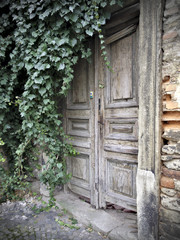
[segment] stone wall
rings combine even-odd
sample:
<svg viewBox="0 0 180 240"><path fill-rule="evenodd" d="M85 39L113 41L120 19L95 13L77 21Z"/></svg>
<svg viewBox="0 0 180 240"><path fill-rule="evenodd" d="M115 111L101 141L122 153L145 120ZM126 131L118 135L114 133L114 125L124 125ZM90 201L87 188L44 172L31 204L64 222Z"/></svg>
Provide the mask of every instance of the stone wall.
<svg viewBox="0 0 180 240"><path fill-rule="evenodd" d="M163 91L163 105L162 124L163 134L162 136L163 140L161 161L162 160L161 189L160 221L160 240L167 240L169 239L174 240L179 239L180 235L180 0L166 0L163 21L163 61L162 75L163 79L162 87Z"/></svg>

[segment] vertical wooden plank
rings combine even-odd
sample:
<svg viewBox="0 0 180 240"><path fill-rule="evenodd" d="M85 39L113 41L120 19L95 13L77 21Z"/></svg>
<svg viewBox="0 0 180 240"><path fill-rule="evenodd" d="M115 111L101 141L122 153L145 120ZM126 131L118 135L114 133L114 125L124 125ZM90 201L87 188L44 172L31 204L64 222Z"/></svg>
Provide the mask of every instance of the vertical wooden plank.
<svg viewBox="0 0 180 240"><path fill-rule="evenodd" d="M90 163L91 161L90 168L90 179L91 197L91 203L93 206L97 206L98 204L98 200L96 199L97 191L95 188L95 136L96 138L95 131L95 114L94 116L95 108L95 101L94 97L95 93L95 71L94 67L95 63L94 56L95 52L94 47L94 38L90 43L90 47L92 51L92 59L91 63L88 63L88 71L87 73L89 77L89 90L87 96L88 99L90 99L90 119L91 129L90 127L91 135L91 152L90 159L91 157ZM93 97L91 100L90 97L90 92L93 92Z"/></svg>
<svg viewBox="0 0 180 240"><path fill-rule="evenodd" d="M133 34L132 43L132 71L133 77L132 75L133 81L132 85L133 83L132 89L133 93L133 97L137 103L138 106L139 104L139 84L138 86L139 78L139 26L137 26L136 30L136 34Z"/></svg>
<svg viewBox="0 0 180 240"><path fill-rule="evenodd" d="M94 141L95 147L95 178L94 185L95 197L96 207L98 210L99 206L99 127L98 123L99 113L99 85L98 87L99 83L99 40L97 35L95 38L94 50L95 48L95 63L94 67L95 71L95 90L94 109L95 120L94 125L95 143Z"/></svg>
<svg viewBox="0 0 180 240"><path fill-rule="evenodd" d="M99 151L99 204L100 208L106 208L106 196L105 198L106 192L105 188L106 186L106 163L105 161L103 147L104 149L104 131L105 133L104 124L104 107L105 109L104 102L104 88L102 88L98 87L99 101L100 106L99 109L98 125L99 129L99 145L98 143ZM101 56L100 49L98 53L98 58L99 62L98 71L100 82L104 85L105 83L104 76L106 68L106 66L104 66L104 61L102 57ZM107 87L107 86L108 85L104 86Z"/></svg>

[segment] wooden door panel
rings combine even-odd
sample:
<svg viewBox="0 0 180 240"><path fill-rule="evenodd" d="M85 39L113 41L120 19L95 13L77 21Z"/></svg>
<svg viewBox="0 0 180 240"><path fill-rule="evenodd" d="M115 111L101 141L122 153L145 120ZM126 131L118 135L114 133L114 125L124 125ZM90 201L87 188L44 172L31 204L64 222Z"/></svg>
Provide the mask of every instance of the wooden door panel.
<svg viewBox="0 0 180 240"><path fill-rule="evenodd" d="M107 171L106 175L107 181L107 187L108 195L117 195L118 198L120 193L121 194L124 196L133 197L135 196L133 185L132 187L134 180L134 164L130 164L126 162L117 160L117 159L108 158L106 159L107 165Z"/></svg>
<svg viewBox="0 0 180 240"><path fill-rule="evenodd" d="M135 159L129 158L119 157L118 158L116 153L113 158L111 153L108 158L104 157L104 162L106 166L104 176L105 176L104 185L104 191L106 192L101 195L104 196L106 202L110 202L121 206L129 209L134 210L136 209L136 183L137 161L137 157L136 155ZM102 201L101 206L104 206L104 203Z"/></svg>
<svg viewBox="0 0 180 240"><path fill-rule="evenodd" d="M104 150L106 151L120 153L135 154L139 153L138 152L138 148L130 145L126 145L114 144L106 144L108 145L104 145Z"/></svg>
<svg viewBox="0 0 180 240"><path fill-rule="evenodd" d="M89 119L84 119L72 118L68 118L67 129L67 131L68 135L75 136L90 137L90 128Z"/></svg>
<svg viewBox="0 0 180 240"><path fill-rule="evenodd" d="M104 156L103 154L105 168L104 171L105 171L104 175L105 179L104 188L105 186L105 201L120 205L129 209L134 210L136 209L136 182L137 160L138 149L136 143L132 142L132 147L129 142L123 142L124 145L117 144L108 145L108 144L104 146Z"/></svg>
<svg viewBox="0 0 180 240"><path fill-rule="evenodd" d="M133 210L136 208L136 185L135 187L136 177L137 165L135 164L129 164L129 163L117 160L118 159L107 158L106 161L107 166L106 167L107 171L106 172L106 177L107 181L106 186L106 201L109 202L120 205L121 206L126 207Z"/></svg>
<svg viewBox="0 0 180 240"><path fill-rule="evenodd" d="M75 66L74 71L74 78L72 90L72 100L73 104L83 104L81 103L87 104L89 99L88 98L87 94L88 92L88 64L86 60L82 59L80 59L78 63L79 64ZM84 79L87 79L87 81L84 81Z"/></svg>
<svg viewBox="0 0 180 240"><path fill-rule="evenodd" d="M79 156L73 157L72 162L72 173L73 177L74 177L81 180L81 179L86 182L89 183L89 156L86 154L81 154L83 153L79 154L77 155Z"/></svg>
<svg viewBox="0 0 180 240"><path fill-rule="evenodd" d="M113 73L110 73L110 80L111 82L110 87L111 85L110 98L111 102L115 102L119 100L126 99L131 99L132 97L132 36L130 36L120 41L117 41L111 44L110 45L110 62L113 69ZM119 86L118 88L116 87Z"/></svg>
<svg viewBox="0 0 180 240"><path fill-rule="evenodd" d="M88 197L89 199L91 195L90 192L91 185L90 176L91 169L90 168L90 161L91 163L90 154L91 156L90 150L86 150L86 153L83 148L78 148L79 147L76 148L79 153L77 156L71 157L70 156L69 161L68 168L72 175L69 186L72 191L79 194Z"/></svg>
<svg viewBox="0 0 180 240"><path fill-rule="evenodd" d="M138 127L138 123L137 119L107 119L105 123L105 139L111 139L122 140L137 141L138 139L138 135L137 131Z"/></svg>
<svg viewBox="0 0 180 240"><path fill-rule="evenodd" d="M138 68L137 63L135 60L137 53L137 35L138 34L134 33L129 36L111 43L107 47L108 57L113 70L112 72L106 69L105 76L106 81L105 84L105 96L106 94L105 103L105 108L110 108L138 106L137 75Z"/></svg>
<svg viewBox="0 0 180 240"><path fill-rule="evenodd" d="M68 141L74 146L80 147L89 148L91 147L91 143L93 135L92 132L92 119L91 111L82 109L84 110L67 110L66 113L66 133L70 136L72 136L72 139Z"/></svg>
<svg viewBox="0 0 180 240"><path fill-rule="evenodd" d="M104 158L107 159L112 159L117 162L123 162L129 164L137 164L137 154L135 154L121 153L105 151L104 154Z"/></svg>
<svg viewBox="0 0 180 240"><path fill-rule="evenodd" d="M138 108L136 107L131 107L129 108L125 105L124 107L118 108L119 107L115 108L114 107L110 108L106 108L105 111L105 117L106 115L105 119L129 119L136 118L137 120L138 114Z"/></svg>
<svg viewBox="0 0 180 240"><path fill-rule="evenodd" d="M74 78L71 85L71 88L68 95L67 100L67 109L78 109L82 110L83 109L90 109L90 105L89 92L90 89L92 84L91 82L94 77L93 74L94 72L92 68L92 64L89 64L86 59L81 59L77 62L79 63L74 67Z"/></svg>

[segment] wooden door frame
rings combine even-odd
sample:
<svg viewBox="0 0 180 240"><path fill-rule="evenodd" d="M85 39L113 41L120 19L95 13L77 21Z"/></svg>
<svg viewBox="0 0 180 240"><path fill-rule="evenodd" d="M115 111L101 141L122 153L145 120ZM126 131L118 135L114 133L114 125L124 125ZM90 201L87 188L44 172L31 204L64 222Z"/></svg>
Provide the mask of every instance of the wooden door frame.
<svg viewBox="0 0 180 240"><path fill-rule="evenodd" d="M138 240L151 239L159 239L158 235L159 215L159 197L160 161L161 137L161 98L162 50L161 44L162 40L162 29L163 7L164 5L163 0L153 0L149 1L145 0L140 0L140 11L139 34L139 113L139 145L137 181L137 201L138 235Z"/></svg>

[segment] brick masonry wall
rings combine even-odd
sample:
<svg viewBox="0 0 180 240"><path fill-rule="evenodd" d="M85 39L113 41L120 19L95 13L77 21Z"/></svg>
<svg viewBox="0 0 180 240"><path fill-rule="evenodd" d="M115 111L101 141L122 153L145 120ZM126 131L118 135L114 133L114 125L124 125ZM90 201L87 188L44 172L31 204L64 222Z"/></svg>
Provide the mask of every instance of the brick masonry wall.
<svg viewBox="0 0 180 240"><path fill-rule="evenodd" d="M163 134L162 136L163 140L161 161L162 160L161 189L160 221L160 240L167 240L169 239L174 240L180 239L180 0L166 0L164 13L163 24L163 64L162 73L163 81L162 85L163 95L163 107L162 122Z"/></svg>

